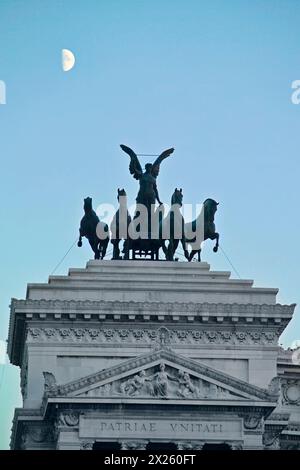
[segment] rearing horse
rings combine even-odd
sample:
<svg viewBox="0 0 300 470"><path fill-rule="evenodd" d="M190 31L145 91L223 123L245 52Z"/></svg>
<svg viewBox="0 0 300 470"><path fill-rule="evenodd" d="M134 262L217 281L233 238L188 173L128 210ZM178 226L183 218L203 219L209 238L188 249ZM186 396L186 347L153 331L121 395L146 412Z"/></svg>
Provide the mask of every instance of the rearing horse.
<svg viewBox="0 0 300 470"><path fill-rule="evenodd" d="M215 230L215 226L214 219L218 204L215 200L209 198L204 201L202 210L196 219L189 223L185 224L185 231L186 243L196 245L192 249L188 259L190 262L198 252L198 261L201 262L201 243L205 240L209 239L217 241L213 249L214 253L218 251L219 243L219 234ZM203 238L199 240L196 239L195 233L197 233L201 223L205 222L204 223Z"/></svg>
<svg viewBox="0 0 300 470"><path fill-rule="evenodd" d="M79 234L78 247L82 247L82 237L86 237L94 253L94 259L103 259L105 256L109 239L109 230L108 225L100 221L97 215L92 207L92 199L88 197L84 199L84 210L85 214L81 221L80 225ZM107 232L107 237L103 236L100 239L97 234L101 232L101 235Z"/></svg>

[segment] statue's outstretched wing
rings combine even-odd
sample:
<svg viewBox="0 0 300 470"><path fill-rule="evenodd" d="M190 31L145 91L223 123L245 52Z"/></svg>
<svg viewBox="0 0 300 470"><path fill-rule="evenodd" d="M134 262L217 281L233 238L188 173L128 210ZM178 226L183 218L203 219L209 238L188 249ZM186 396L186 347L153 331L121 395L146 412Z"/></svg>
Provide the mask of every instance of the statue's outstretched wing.
<svg viewBox="0 0 300 470"><path fill-rule="evenodd" d="M157 177L159 173L160 165L163 160L168 157L174 152L174 148L170 148L161 153L158 158L157 158L153 164L152 171L153 176Z"/></svg>
<svg viewBox="0 0 300 470"><path fill-rule="evenodd" d="M142 168L139 161L137 156L134 151L130 148L122 144L120 146L122 150L130 156L130 162L129 169L130 173L134 176L135 179L139 179L142 174Z"/></svg>

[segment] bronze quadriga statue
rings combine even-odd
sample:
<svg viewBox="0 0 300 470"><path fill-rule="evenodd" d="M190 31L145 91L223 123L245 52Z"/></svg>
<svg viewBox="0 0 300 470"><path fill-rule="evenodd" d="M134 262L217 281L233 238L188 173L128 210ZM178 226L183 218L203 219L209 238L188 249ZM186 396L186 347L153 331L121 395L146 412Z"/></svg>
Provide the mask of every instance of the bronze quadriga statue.
<svg viewBox="0 0 300 470"><path fill-rule="evenodd" d="M84 201L84 208L85 214L81 221L78 246L82 246L82 237L87 237L94 254L95 259L101 259L105 257L108 243L110 238L113 246L113 254L112 259L129 259L131 254L132 259L149 257L153 260L159 260L159 250L163 250L166 260L173 261L180 241L186 259L191 262L198 253L198 261L202 261L200 256L202 243L206 239L216 240L213 252L218 252L219 242L219 235L216 231L214 219L218 204L215 200L209 198L204 201L202 210L196 219L186 224L181 212L183 197L182 189L175 189L171 199L171 207L169 212L165 217L165 208L159 197L156 181L162 161L168 157L174 152L173 148L167 149L160 154L153 164L147 162L144 172L135 151L125 145L121 145L122 150L130 156L129 171L139 182L139 189L136 199L136 207L133 219L132 220L127 209L127 197L125 189L118 189L117 199L119 203L119 207L114 216L110 228L110 234L108 225L100 221L92 206L92 199L88 197ZM122 253L118 244L124 240Z"/></svg>

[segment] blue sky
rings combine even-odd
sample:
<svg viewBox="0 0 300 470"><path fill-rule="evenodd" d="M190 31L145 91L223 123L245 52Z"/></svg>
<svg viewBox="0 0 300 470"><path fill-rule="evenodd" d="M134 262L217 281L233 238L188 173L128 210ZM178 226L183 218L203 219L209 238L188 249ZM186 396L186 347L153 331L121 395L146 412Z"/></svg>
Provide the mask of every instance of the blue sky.
<svg viewBox="0 0 300 470"><path fill-rule="evenodd" d="M27 282L44 282L76 238L84 197L92 196L95 207L102 202L116 202L116 187L126 187L130 204L136 196L137 184L129 175L127 157L119 149L119 143L126 143L141 153L156 153L172 145L176 149L174 156L164 163L158 180L161 200L168 202L175 187L182 187L185 203L199 203L210 196L220 202L216 220L221 245L242 277L254 279L257 286L280 287L278 301L285 303L300 302L299 278L300 260L298 243L300 238L299 201L299 138L300 106L291 103L292 82L300 78L300 48L299 37L300 3L293 0L270 1L126 0L68 0L45 2L34 0L0 0L0 79L6 82L6 105L0 105L1 202L0 207L0 341L7 338L10 297L25 297ZM19 389L19 371L16 367L0 365L0 448L7 448L13 408L20 403ZM74 247L56 273L65 275L69 267L83 267L91 254L86 242L83 248ZM221 251L214 255L211 242L207 242L202 258L216 269L232 269ZM297 307L295 317L280 340L286 346L300 337L300 313ZM61 67L61 48L71 49L77 58L73 71L64 73Z"/></svg>

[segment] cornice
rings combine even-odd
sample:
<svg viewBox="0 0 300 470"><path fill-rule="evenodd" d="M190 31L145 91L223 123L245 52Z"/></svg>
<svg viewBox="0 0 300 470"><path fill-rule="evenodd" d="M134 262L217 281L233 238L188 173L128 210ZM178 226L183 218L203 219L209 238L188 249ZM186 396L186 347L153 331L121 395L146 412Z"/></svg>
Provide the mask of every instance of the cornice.
<svg viewBox="0 0 300 470"><path fill-rule="evenodd" d="M28 299L15 299L13 298L11 302L11 309L17 312L25 312L32 309L36 310L38 309L50 311L61 310L78 313L79 310L104 311L108 314L117 311L126 311L133 310L138 312L142 312L146 310L154 312L160 310L171 313L175 311L180 313L189 312L203 313L204 314L211 313L216 314L221 313L225 313L233 315L245 315L250 314L274 316L281 315L291 315L295 308L296 304L285 305L279 304L227 303L211 303L205 302L201 303L191 302L154 302L114 301L66 300L48 300L40 299L36 300Z"/></svg>
<svg viewBox="0 0 300 470"><path fill-rule="evenodd" d="M164 322L185 323L202 323L203 325L228 323L234 325L241 323L249 326L253 324L278 326L279 335L292 317L296 304L287 305L275 304L245 304L231 303L159 302L105 301L43 300L44 299L34 300L28 299L24 300L12 299L8 341L8 352L11 362L16 365L20 365L20 359L25 338L25 325L34 321L49 321L53 322L70 321L74 324L75 321L99 321L103 322L108 321L132 323L137 322L150 322L160 323Z"/></svg>

